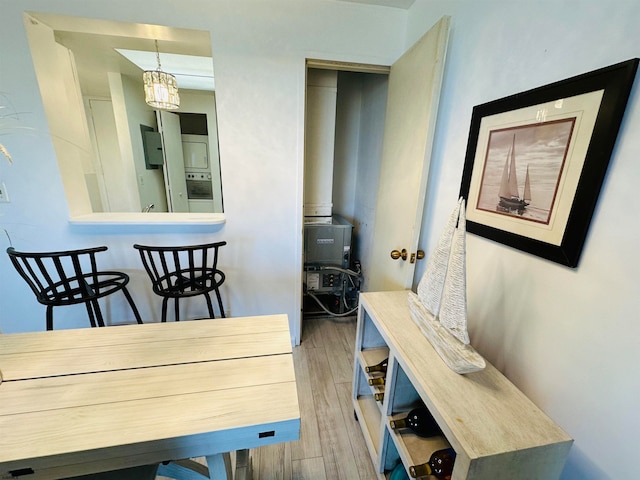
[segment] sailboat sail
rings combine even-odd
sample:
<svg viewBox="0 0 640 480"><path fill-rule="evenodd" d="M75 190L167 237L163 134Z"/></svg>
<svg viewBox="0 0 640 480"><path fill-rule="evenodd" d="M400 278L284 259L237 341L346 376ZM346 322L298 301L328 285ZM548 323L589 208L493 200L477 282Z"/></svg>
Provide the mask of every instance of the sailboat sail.
<svg viewBox="0 0 640 480"><path fill-rule="evenodd" d="M505 162L501 179L499 194L499 197L504 198L511 198L511 191L509 185L509 172L510 174L509 165L509 159L511 155L511 148L510 146Z"/></svg>
<svg viewBox="0 0 640 480"><path fill-rule="evenodd" d="M515 134L513 137L511 149L510 151L508 184L510 196L512 198L519 198L519 192L516 171L515 148Z"/></svg>
<svg viewBox="0 0 640 480"><path fill-rule="evenodd" d="M430 258L425 272L418 286L418 293L409 292L408 297L410 314L412 319L420 329L446 364L457 373L469 373L484 369L485 360L471 347L467 329L466 286L466 233L465 206L462 197L453 212L439 241L434 253Z"/></svg>
<svg viewBox="0 0 640 480"><path fill-rule="evenodd" d="M465 345L470 343L467 328L466 279L466 264L465 260L466 240L465 231L466 225L464 204L460 204L458 225L453 234L451 252L445 285L442 295L442 301L439 319L443 326L453 335Z"/></svg>
<svg viewBox="0 0 640 480"><path fill-rule="evenodd" d="M525 184L524 190L523 199L526 202L531 202L530 178L529 175L529 166L527 165Z"/></svg>
<svg viewBox="0 0 640 480"><path fill-rule="evenodd" d="M443 233L440 238L435 250L430 258L426 269L417 289L418 295L425 307L436 316L440 313L441 300L448 267L450 260L451 244L458 219L461 205L464 200L461 198L450 217Z"/></svg>
<svg viewBox="0 0 640 480"><path fill-rule="evenodd" d="M528 170L527 165L527 175L522 199L519 194L519 190L517 178L515 148L515 135L513 135L512 144L509 148L505 162L498 195L499 197L499 202L497 207L498 211L509 212L516 211L522 215L525 209L529 205L531 198Z"/></svg>
<svg viewBox="0 0 640 480"><path fill-rule="evenodd" d="M512 140L512 144L509 148L502 175L499 193L499 197L507 199L519 199L519 192L516 171L515 146L515 134Z"/></svg>

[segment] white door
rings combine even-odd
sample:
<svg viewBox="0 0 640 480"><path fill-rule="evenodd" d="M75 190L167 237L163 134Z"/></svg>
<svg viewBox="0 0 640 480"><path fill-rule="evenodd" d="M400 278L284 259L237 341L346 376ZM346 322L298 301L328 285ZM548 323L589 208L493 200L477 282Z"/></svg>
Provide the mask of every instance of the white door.
<svg viewBox="0 0 640 480"><path fill-rule="evenodd" d="M179 116L173 113L165 111L158 111L158 124L162 137L164 161L164 167L165 183L169 204L169 211L174 212L189 212L189 207L186 183L180 123Z"/></svg>
<svg viewBox="0 0 640 480"><path fill-rule="evenodd" d="M447 43L449 33L450 17L443 17L390 68L387 105L383 142L383 146L371 257L367 265L365 288L368 291L411 289L415 267L415 259L421 227L425 195ZM393 250L406 251L406 259L400 258L394 260L390 255Z"/></svg>

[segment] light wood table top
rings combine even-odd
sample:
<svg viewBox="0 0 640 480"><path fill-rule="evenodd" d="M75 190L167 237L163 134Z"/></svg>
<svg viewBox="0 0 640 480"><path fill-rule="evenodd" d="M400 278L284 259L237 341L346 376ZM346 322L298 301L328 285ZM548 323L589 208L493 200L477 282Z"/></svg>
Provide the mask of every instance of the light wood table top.
<svg viewBox="0 0 640 480"><path fill-rule="evenodd" d="M209 456L224 452L299 439L300 418L287 315L204 320L0 335L0 370L3 379L0 388L0 478L13 478L17 470L27 479L59 478L195 456Z"/></svg>

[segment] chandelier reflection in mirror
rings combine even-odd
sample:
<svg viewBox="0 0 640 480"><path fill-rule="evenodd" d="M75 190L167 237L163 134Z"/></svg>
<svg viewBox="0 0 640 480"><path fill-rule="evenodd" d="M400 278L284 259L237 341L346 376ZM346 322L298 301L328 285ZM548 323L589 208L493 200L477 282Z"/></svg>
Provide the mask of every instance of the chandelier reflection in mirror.
<svg viewBox="0 0 640 480"><path fill-rule="evenodd" d="M155 108L167 110L171 110L179 108L180 102L176 78L172 74L162 71L158 46L158 41L155 39L156 55L158 66L156 70L148 70L143 72L143 77L145 96L145 100L148 105Z"/></svg>

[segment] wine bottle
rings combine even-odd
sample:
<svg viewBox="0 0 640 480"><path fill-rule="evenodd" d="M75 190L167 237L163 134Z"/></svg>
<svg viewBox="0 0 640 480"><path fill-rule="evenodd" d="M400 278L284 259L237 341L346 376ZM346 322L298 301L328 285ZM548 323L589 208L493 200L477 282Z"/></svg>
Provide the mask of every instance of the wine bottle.
<svg viewBox="0 0 640 480"><path fill-rule="evenodd" d="M437 423L429 411L426 407L420 407L410 411L406 417L399 419L390 421L390 425L392 429L408 428L421 437L431 437L442 433Z"/></svg>
<svg viewBox="0 0 640 480"><path fill-rule="evenodd" d="M374 399L377 401L382 402L384 399L384 393L382 392L377 392L379 393L374 393Z"/></svg>
<svg viewBox="0 0 640 480"><path fill-rule="evenodd" d="M377 372L383 372L383 373L387 371L388 363L388 358L386 358L377 364L365 367L365 371L368 373Z"/></svg>
<svg viewBox="0 0 640 480"><path fill-rule="evenodd" d="M420 465L410 466L409 471L411 477L416 478L428 475L433 475L440 479L443 479L452 475L456 453L452 448L435 451L427 462Z"/></svg>
<svg viewBox="0 0 640 480"><path fill-rule="evenodd" d="M385 384L385 377L378 377L374 378L370 378L368 381L369 385L374 386L381 386Z"/></svg>

